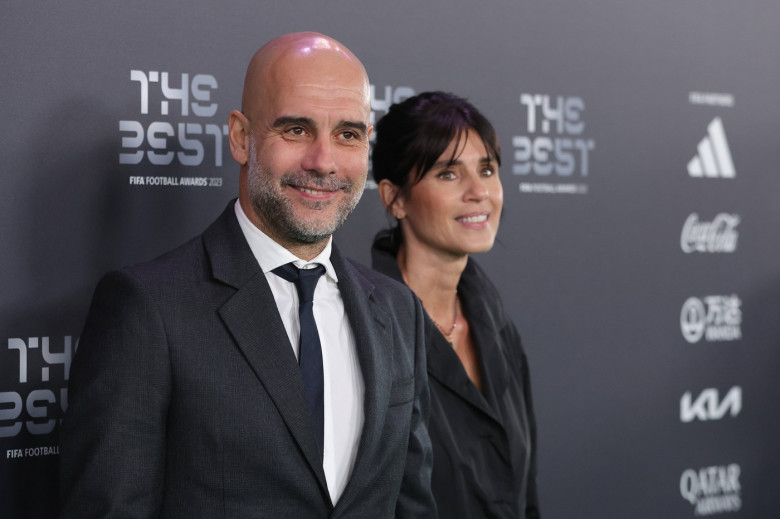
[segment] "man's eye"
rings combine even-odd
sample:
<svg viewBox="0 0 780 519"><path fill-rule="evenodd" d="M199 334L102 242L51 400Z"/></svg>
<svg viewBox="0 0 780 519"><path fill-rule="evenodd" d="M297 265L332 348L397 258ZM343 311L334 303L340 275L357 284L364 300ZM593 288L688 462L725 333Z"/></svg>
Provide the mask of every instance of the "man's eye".
<svg viewBox="0 0 780 519"><path fill-rule="evenodd" d="M358 135L353 131L342 131L340 135L342 140L347 141L351 141L358 140Z"/></svg>
<svg viewBox="0 0 780 519"><path fill-rule="evenodd" d="M293 127L289 129L288 128L287 133L288 133L295 136L301 136L305 135L305 130L301 127Z"/></svg>

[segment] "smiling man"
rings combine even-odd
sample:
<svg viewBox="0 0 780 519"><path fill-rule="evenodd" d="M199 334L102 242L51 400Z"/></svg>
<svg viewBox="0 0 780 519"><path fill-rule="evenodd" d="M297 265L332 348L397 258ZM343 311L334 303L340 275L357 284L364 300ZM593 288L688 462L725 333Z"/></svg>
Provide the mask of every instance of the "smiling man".
<svg viewBox="0 0 780 519"><path fill-rule="evenodd" d="M369 84L364 69L355 56L339 43L315 34L295 45L301 35L289 35L271 42L255 55L247 72L241 112L233 111L230 120L230 141L233 155L242 166L240 204L250 221L278 243L305 259L310 259L322 251L330 236L358 203L364 187L367 172L370 126Z"/></svg>
<svg viewBox="0 0 780 519"><path fill-rule="evenodd" d="M431 450L426 424L429 402L423 346L423 316L420 304L405 287L341 257L330 238L358 203L366 180L371 129L368 80L361 62L341 43L318 33L295 33L270 41L254 55L247 70L241 110L230 113L230 151L240 165L239 196L202 235L156 260L110 273L98 286L71 370L68 409L61 432L61 471L62 517L435 517L430 488Z"/></svg>

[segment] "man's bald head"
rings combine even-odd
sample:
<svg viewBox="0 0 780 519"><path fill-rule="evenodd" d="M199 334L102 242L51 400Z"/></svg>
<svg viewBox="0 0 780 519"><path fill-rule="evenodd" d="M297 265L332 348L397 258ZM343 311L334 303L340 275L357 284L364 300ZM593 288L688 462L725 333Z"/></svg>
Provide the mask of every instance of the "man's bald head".
<svg viewBox="0 0 780 519"><path fill-rule="evenodd" d="M255 53L248 66L245 78L242 100L242 112L251 119L260 104L292 80L301 80L300 73L305 71L312 76L318 75L321 80L340 78L355 81L357 86L361 81L367 105L369 101L369 86L366 71L359 59L345 46L331 37L315 32L299 32L280 36L268 42Z"/></svg>
<svg viewBox="0 0 780 519"><path fill-rule="evenodd" d="M360 199L367 175L369 147L371 132L369 83L364 67L351 51L337 41L320 33L292 33L275 39L255 53L247 70L242 101L242 111L233 110L229 122L231 154L240 165L239 200L243 211L258 228L301 258L310 259L322 250L331 234L338 228Z"/></svg>

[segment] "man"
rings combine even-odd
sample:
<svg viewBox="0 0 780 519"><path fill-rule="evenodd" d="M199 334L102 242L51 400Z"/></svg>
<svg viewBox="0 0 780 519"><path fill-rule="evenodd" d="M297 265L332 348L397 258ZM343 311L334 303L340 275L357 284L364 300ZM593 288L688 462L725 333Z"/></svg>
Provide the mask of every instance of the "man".
<svg viewBox="0 0 780 519"><path fill-rule="evenodd" d="M425 424L428 408L421 306L405 288L341 257L331 243L331 235L359 201L367 174L369 123L369 86L363 65L340 42L314 32L280 36L257 51L247 70L241 110L230 113L230 151L240 166L239 198L199 237L152 262L110 273L98 286L71 370L68 409L61 432L61 469L62 517L107 517L431 517L434 513L430 488L431 449ZM297 282L316 268L313 308Z"/></svg>

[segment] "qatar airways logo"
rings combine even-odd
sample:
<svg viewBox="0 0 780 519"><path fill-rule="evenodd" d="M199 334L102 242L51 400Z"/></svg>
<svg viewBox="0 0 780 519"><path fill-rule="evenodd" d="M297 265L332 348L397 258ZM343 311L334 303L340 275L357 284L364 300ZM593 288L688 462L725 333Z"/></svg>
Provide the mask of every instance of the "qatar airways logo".
<svg viewBox="0 0 780 519"><path fill-rule="evenodd" d="M703 339L708 342L734 341L742 338L741 327L742 320L741 301L737 295L714 295L701 298L693 297L687 299L683 305L680 316L681 331L686 341L692 344L698 342Z"/></svg>
<svg viewBox="0 0 780 519"><path fill-rule="evenodd" d="M693 213L688 216L683 227L680 240L682 251L687 254L696 252L705 253L732 253L736 250L738 238L737 226L740 222L740 218L737 214L720 213L716 215L712 221L701 221L697 213Z"/></svg>
<svg viewBox="0 0 780 519"><path fill-rule="evenodd" d="M683 472L680 479L680 491L682 498L694 506L694 516L706 516L723 513L738 512L742 507L740 478L741 472L741 466L733 462L732 464L711 466L698 469L688 469Z"/></svg>

